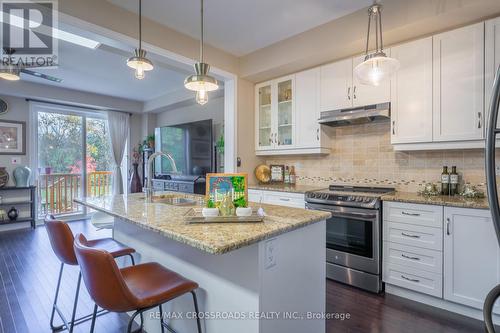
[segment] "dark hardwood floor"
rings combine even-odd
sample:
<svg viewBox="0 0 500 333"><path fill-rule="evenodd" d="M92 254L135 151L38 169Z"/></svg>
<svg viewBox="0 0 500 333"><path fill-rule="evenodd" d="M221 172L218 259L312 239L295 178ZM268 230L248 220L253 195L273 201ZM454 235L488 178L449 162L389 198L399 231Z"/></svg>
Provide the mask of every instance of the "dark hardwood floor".
<svg viewBox="0 0 500 333"><path fill-rule="evenodd" d="M59 262L52 252L46 232L42 226L34 230L23 230L0 233L0 333L35 333L50 332L49 323L50 314L59 267ZM390 295L381 296L368 293L351 287L327 281L327 313L349 313L350 319L327 320L327 333L413 333L483 333L482 322L474 320ZM77 267L66 267L60 298L63 310L70 314L78 272ZM96 332L103 333L125 332L128 316L124 314L108 314L97 319ZM97 231L87 220L69 223L74 232L84 232L89 238L106 237L111 233L105 230ZM89 314L92 310L93 304L83 286L77 315ZM79 333L88 332L90 324L88 322L76 327L75 332Z"/></svg>

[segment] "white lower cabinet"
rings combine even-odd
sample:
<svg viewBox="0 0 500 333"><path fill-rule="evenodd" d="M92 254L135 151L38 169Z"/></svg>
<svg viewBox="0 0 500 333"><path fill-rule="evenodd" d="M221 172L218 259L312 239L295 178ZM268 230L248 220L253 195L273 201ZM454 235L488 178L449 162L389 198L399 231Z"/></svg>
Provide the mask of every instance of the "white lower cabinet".
<svg viewBox="0 0 500 333"><path fill-rule="evenodd" d="M257 202L265 204L277 205L305 209L305 198L303 193L296 193L276 191L260 190L256 190L250 189L248 192L249 201L253 202Z"/></svg>
<svg viewBox="0 0 500 333"><path fill-rule="evenodd" d="M383 211L383 281L390 284L437 297L442 297L442 231L443 207L437 206L391 202L384 202Z"/></svg>
<svg viewBox="0 0 500 333"><path fill-rule="evenodd" d="M454 302L465 309L475 308L478 314L483 306L486 295L492 288L500 283L500 250L489 210L447 207L428 205L420 205L395 202L384 202L383 211L383 280L386 284L433 296L439 298L443 308L454 311ZM496 305L494 312L500 315L500 305ZM463 310L463 314L471 313L471 310Z"/></svg>
<svg viewBox="0 0 500 333"><path fill-rule="evenodd" d="M485 297L490 290L500 282L500 252L490 212L486 210L455 208L446 207L444 211L446 224L444 240L444 299L470 306L478 309L482 309ZM500 313L500 308L497 304L495 312Z"/></svg>

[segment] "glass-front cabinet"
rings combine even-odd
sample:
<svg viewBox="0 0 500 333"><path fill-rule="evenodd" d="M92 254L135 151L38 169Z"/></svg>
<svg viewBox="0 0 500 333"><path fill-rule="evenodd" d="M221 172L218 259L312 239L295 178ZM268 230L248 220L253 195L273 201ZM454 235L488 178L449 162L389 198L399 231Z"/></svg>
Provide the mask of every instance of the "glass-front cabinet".
<svg viewBox="0 0 500 333"><path fill-rule="evenodd" d="M272 88L271 84L267 84L262 86L257 89L258 107L258 148L271 148L273 144L272 113Z"/></svg>
<svg viewBox="0 0 500 333"><path fill-rule="evenodd" d="M294 140L295 129L294 76L289 76L256 85L256 118L257 129L256 138L256 150L278 150L292 148L295 144Z"/></svg>

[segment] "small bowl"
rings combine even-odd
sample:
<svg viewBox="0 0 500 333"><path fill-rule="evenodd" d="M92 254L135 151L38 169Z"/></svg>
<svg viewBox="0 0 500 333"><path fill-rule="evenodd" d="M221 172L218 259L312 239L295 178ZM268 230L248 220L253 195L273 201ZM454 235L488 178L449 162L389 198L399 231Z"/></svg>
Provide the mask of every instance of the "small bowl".
<svg viewBox="0 0 500 333"><path fill-rule="evenodd" d="M202 211L202 215L205 217L215 217L219 216L219 209L217 208L203 208Z"/></svg>
<svg viewBox="0 0 500 333"><path fill-rule="evenodd" d="M236 215L242 217L247 217L252 215L252 208L250 207L238 207L236 210Z"/></svg>

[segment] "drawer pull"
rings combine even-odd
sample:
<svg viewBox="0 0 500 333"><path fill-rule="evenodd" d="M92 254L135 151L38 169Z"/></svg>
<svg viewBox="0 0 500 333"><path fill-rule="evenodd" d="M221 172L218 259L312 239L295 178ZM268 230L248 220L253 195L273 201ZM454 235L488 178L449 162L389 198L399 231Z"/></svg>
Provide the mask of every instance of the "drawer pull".
<svg viewBox="0 0 500 333"><path fill-rule="evenodd" d="M421 214L417 213L410 213L403 211L402 210L402 215L417 217L421 216Z"/></svg>
<svg viewBox="0 0 500 333"><path fill-rule="evenodd" d="M402 278L408 281L418 283L421 281L418 279L412 279L407 277L403 275L401 275L401 279Z"/></svg>
<svg viewBox="0 0 500 333"><path fill-rule="evenodd" d="M417 235L413 235L405 233L406 232L401 232L401 235L406 237L413 238L419 238L422 236Z"/></svg>
<svg viewBox="0 0 500 333"><path fill-rule="evenodd" d="M290 198L279 198L280 201L286 201L286 202L290 201Z"/></svg>
<svg viewBox="0 0 500 333"><path fill-rule="evenodd" d="M401 254L401 256L407 259L418 261L421 259L417 257L413 257L403 254Z"/></svg>

